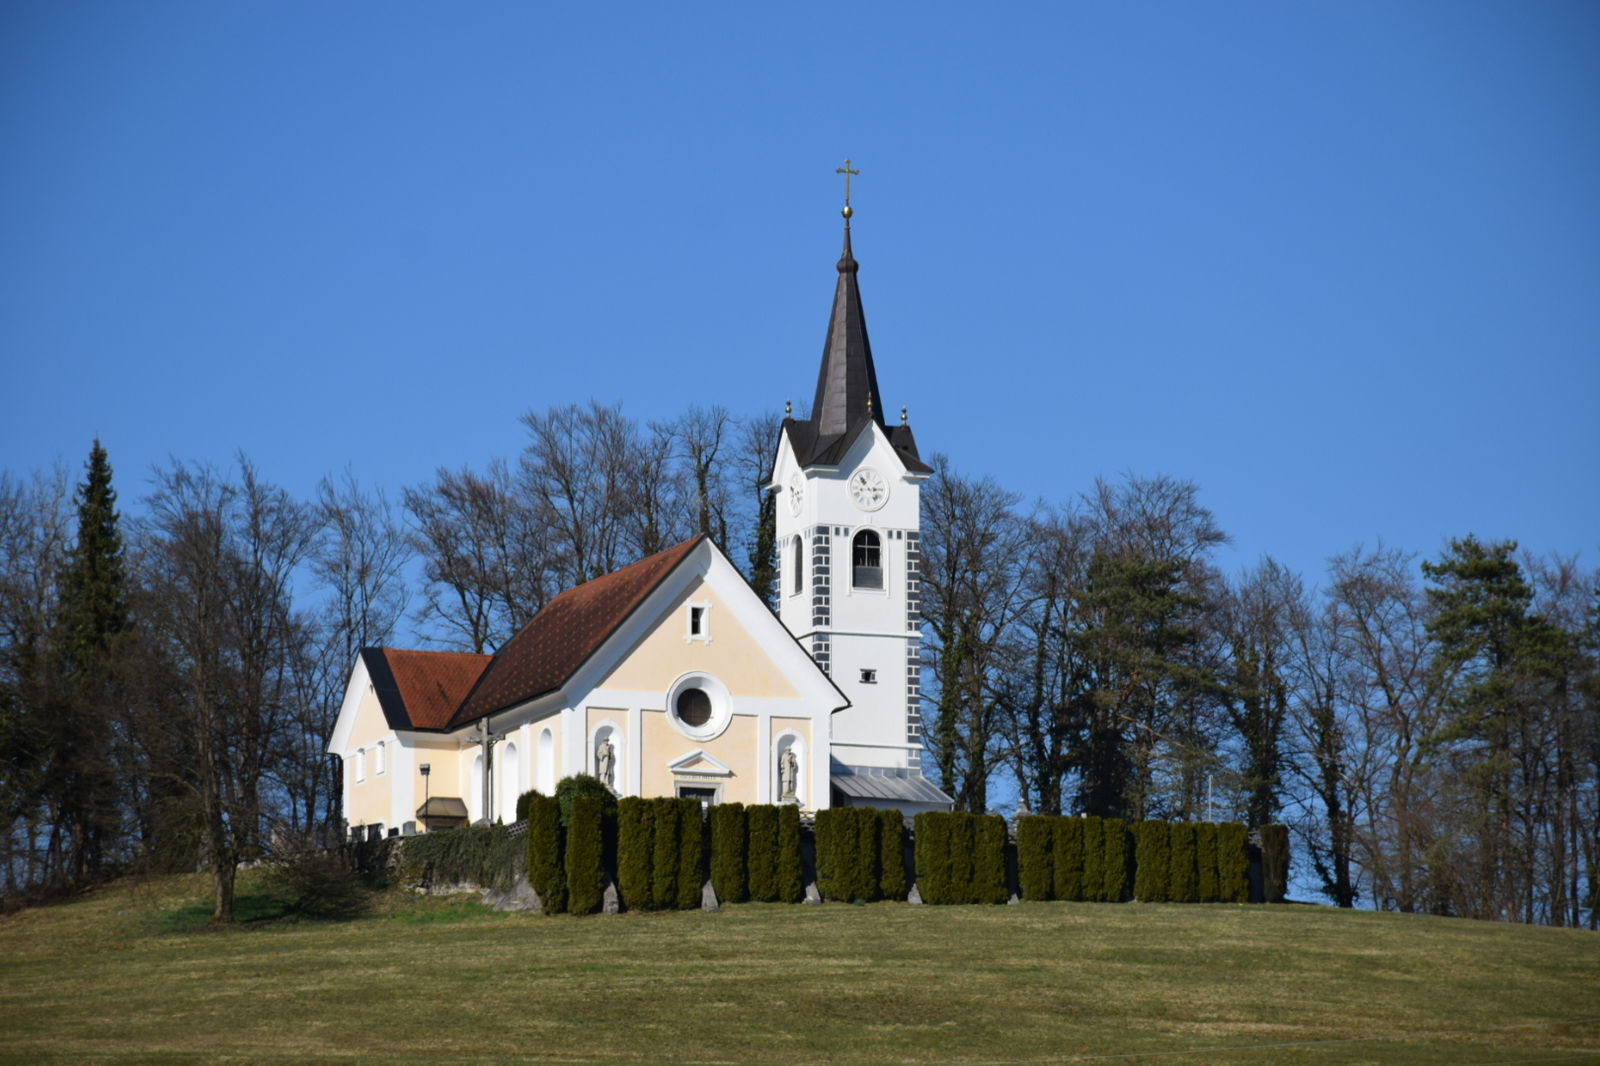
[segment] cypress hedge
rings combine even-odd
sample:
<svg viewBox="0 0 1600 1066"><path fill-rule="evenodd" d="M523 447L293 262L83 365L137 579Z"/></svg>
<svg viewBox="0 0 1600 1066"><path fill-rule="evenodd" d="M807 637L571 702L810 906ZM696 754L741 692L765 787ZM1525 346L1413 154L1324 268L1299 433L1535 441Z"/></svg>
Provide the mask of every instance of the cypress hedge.
<svg viewBox="0 0 1600 1066"><path fill-rule="evenodd" d="M526 821L529 816L529 811L532 798L538 795L537 791L531 790L522 793L518 796L515 807L515 816L517 821Z"/></svg>
<svg viewBox="0 0 1600 1066"><path fill-rule="evenodd" d="M1197 874L1197 894L1201 902L1217 902L1220 898L1217 870L1217 826L1212 823L1199 823L1195 825Z"/></svg>
<svg viewBox="0 0 1600 1066"><path fill-rule="evenodd" d="M957 904L977 903L975 887L974 868L977 849L976 828L971 815L965 812L954 812L951 816L949 832L949 902Z"/></svg>
<svg viewBox="0 0 1600 1066"><path fill-rule="evenodd" d="M617 873L618 887L625 905L631 910L655 910L653 870L655 854L654 825L656 806L655 801L634 797L619 799L617 821Z"/></svg>
<svg viewBox="0 0 1600 1066"><path fill-rule="evenodd" d="M743 902L748 898L747 883L747 855L748 825L743 804L733 802L716 805L710 808L709 817L711 833L711 880L720 902L727 903Z"/></svg>
<svg viewBox="0 0 1600 1066"><path fill-rule="evenodd" d="M1008 838L1006 822L1000 815L969 815L974 841L973 860L973 880L969 895L973 903L1005 904L1009 897L1006 857Z"/></svg>
<svg viewBox="0 0 1600 1066"><path fill-rule="evenodd" d="M1125 821L1119 818L1105 818L1102 824L1102 833L1104 849L1101 898L1108 902L1122 902L1131 898L1134 853L1132 831Z"/></svg>
<svg viewBox="0 0 1600 1066"><path fill-rule="evenodd" d="M563 860L565 852L559 802L554 797L534 796L528 806L528 873L530 885L538 895L545 913L559 913L566 910L566 878Z"/></svg>
<svg viewBox="0 0 1600 1066"><path fill-rule="evenodd" d="M1169 825L1170 858L1168 889L1171 901L1181 903L1199 902L1198 870L1195 823L1176 822Z"/></svg>
<svg viewBox="0 0 1600 1066"><path fill-rule="evenodd" d="M818 811L816 819L816 848L819 891L827 898L846 901L872 901L880 897L880 814L876 809L860 807L842 807Z"/></svg>
<svg viewBox="0 0 1600 1066"><path fill-rule="evenodd" d="M1135 897L1142 902L1166 902L1170 897L1169 887L1170 871L1170 832L1167 822L1146 819L1136 825L1136 860Z"/></svg>
<svg viewBox="0 0 1600 1066"><path fill-rule="evenodd" d="M1249 864L1248 833L1243 823L1231 822L1217 825L1217 861L1220 901L1243 903L1249 902Z"/></svg>
<svg viewBox="0 0 1600 1066"><path fill-rule="evenodd" d="M1083 851L1084 859L1082 871L1083 894L1082 898L1088 901L1099 901L1103 899L1104 875L1104 848L1103 819L1098 816L1090 815L1080 820L1083 824Z"/></svg>
<svg viewBox="0 0 1600 1066"><path fill-rule="evenodd" d="M905 862L905 830L904 817L898 809L878 810L879 878L879 898L900 901L906 900L909 890L909 884Z"/></svg>
<svg viewBox="0 0 1600 1066"><path fill-rule="evenodd" d="M747 876L748 898L760 902L776 902L779 898L778 880L779 808L773 805L750 805L746 810L748 835L747 856Z"/></svg>
<svg viewBox="0 0 1600 1066"><path fill-rule="evenodd" d="M1063 817L1055 820L1053 832L1053 899L1077 901L1085 899L1083 883L1084 871L1084 820L1080 818Z"/></svg>
<svg viewBox="0 0 1600 1066"><path fill-rule="evenodd" d="M914 818L915 839L914 854L916 881L919 893L925 903L938 904L950 903L950 875L951 821L954 816L948 812L921 812Z"/></svg>
<svg viewBox="0 0 1600 1066"><path fill-rule="evenodd" d="M652 899L656 907L663 909L675 909L678 905L678 873L680 862L681 840L680 824L683 818L678 800L669 796L650 800L653 814Z"/></svg>
<svg viewBox="0 0 1600 1066"><path fill-rule="evenodd" d="M670 801L677 808L679 836L676 907L681 910L691 910L701 906L706 866L706 820L701 802L693 798L678 798Z"/></svg>
<svg viewBox="0 0 1600 1066"><path fill-rule="evenodd" d="M801 853L801 827L798 807L794 805L781 805L778 811L778 862L776 876L778 902L799 903L804 897L804 877Z"/></svg>
<svg viewBox="0 0 1600 1066"><path fill-rule="evenodd" d="M1263 890L1266 903L1282 903L1286 897L1290 858L1289 836L1287 826L1280 824L1269 824L1260 828L1263 869Z"/></svg>
<svg viewBox="0 0 1600 1066"><path fill-rule="evenodd" d="M1041 901L1056 898L1055 839L1058 826L1064 819L1038 815L1030 815L1019 818L1016 829L1020 886L1022 899Z"/></svg>
<svg viewBox="0 0 1600 1066"><path fill-rule="evenodd" d="M603 835L604 812L602 801L595 795L579 794L572 797L567 827L565 862L567 877L567 904L570 911L577 914L587 914L599 910L602 901L604 876L603 867L604 846Z"/></svg>

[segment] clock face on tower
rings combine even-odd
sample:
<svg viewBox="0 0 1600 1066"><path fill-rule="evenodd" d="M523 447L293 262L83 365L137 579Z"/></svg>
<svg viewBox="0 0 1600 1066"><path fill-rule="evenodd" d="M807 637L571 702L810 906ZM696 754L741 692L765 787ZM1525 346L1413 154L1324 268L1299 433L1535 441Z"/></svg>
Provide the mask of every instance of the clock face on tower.
<svg viewBox="0 0 1600 1066"><path fill-rule="evenodd" d="M805 486L803 477L796 472L789 479L786 492L791 513L796 516L800 514L803 506Z"/></svg>
<svg viewBox="0 0 1600 1066"><path fill-rule="evenodd" d="M848 484L851 497L861 510L874 511L879 509L887 502L889 491L885 479L873 468L863 467L851 476Z"/></svg>

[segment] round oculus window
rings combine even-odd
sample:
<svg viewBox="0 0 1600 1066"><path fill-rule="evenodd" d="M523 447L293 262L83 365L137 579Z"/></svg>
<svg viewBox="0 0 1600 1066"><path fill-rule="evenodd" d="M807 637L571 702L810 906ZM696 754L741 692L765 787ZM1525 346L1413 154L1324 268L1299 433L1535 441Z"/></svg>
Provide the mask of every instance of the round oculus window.
<svg viewBox="0 0 1600 1066"><path fill-rule="evenodd" d="M705 726L712 716L712 706L710 698L706 691L697 687L690 687L682 690L677 696L675 708L677 716L684 724L693 727Z"/></svg>

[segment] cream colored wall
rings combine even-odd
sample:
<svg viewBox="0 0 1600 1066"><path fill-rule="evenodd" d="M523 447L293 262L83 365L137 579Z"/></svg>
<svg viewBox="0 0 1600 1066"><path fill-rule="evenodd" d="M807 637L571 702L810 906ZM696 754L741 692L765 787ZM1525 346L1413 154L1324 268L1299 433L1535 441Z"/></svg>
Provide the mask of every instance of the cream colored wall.
<svg viewBox="0 0 1600 1066"><path fill-rule="evenodd" d="M680 676L691 671L703 671L720 679L738 697L797 698L799 694L773 663L770 656L739 623L731 610L701 578L669 609L656 619L645 637L623 655L622 662L596 688L665 692ZM691 602L708 604L709 641L687 640L687 605Z"/></svg>
<svg viewBox="0 0 1600 1066"><path fill-rule="evenodd" d="M389 822L391 791L397 747L375 694L369 686L361 695L344 758L344 810L347 821L354 826ZM386 773L379 775L375 769L374 747L381 738L386 742ZM364 781L356 780L357 749L366 749L366 768Z"/></svg>
<svg viewBox="0 0 1600 1066"><path fill-rule="evenodd" d="M459 745L455 741L430 740L416 742L413 758L413 795L419 808L427 797L454 797L464 799ZM430 764L430 774L426 786L419 769L422 763ZM414 817L414 808L410 813Z"/></svg>
<svg viewBox="0 0 1600 1066"><path fill-rule="evenodd" d="M761 756L758 732L758 718L746 715L733 715L726 730L714 740L700 742L684 737L675 727L664 710L645 710L641 716L645 757L642 769L644 797L675 795L676 782L690 778L673 775L667 764L699 748L725 764L733 771L733 776L712 778L723 786L723 802L757 803L757 763Z"/></svg>

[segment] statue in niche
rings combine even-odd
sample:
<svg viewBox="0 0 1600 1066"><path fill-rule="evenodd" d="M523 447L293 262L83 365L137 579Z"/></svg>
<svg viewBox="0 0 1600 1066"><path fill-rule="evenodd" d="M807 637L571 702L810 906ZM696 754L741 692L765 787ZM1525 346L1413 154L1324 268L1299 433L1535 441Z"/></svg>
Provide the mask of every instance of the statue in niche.
<svg viewBox="0 0 1600 1066"><path fill-rule="evenodd" d="M602 738L596 752L596 759L597 777L609 788L614 788L615 768L615 750L608 734Z"/></svg>
<svg viewBox="0 0 1600 1066"><path fill-rule="evenodd" d="M793 801L797 800L796 790L799 768L798 760L792 748L787 748L779 760L779 773L780 797L782 801Z"/></svg>

